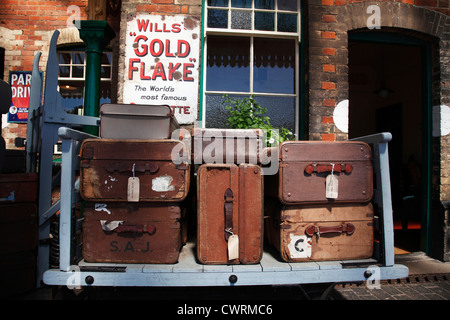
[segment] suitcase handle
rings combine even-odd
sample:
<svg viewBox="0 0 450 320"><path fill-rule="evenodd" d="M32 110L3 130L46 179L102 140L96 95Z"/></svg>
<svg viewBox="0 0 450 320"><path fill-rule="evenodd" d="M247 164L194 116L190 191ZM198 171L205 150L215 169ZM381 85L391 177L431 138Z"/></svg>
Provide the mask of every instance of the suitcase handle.
<svg viewBox="0 0 450 320"><path fill-rule="evenodd" d="M156 164L145 162L147 163L141 164L143 163L133 165L135 166L128 164L123 164L115 163L110 165L105 168L108 172L112 173L116 171L121 172L133 172L133 170L136 172L140 172L144 173L148 171L153 174L157 172L159 168Z"/></svg>
<svg viewBox="0 0 450 320"><path fill-rule="evenodd" d="M304 171L308 174L316 173L331 172L344 172L348 174L352 172L353 168L351 164L346 164L342 163L338 164L321 164L311 163L306 166Z"/></svg>
<svg viewBox="0 0 450 320"><path fill-rule="evenodd" d="M225 223L225 238L228 242L229 237L234 234L233 233L232 231L233 227L232 217L233 215L233 199L234 197L233 192L229 187L225 192L224 196L225 204L224 202Z"/></svg>
<svg viewBox="0 0 450 320"><path fill-rule="evenodd" d="M317 234L319 238L321 234L338 233L340 234L345 233L348 235L352 235L353 234L355 230L355 226L351 223L347 223L345 224L334 226L318 226L312 225L306 228L305 232L307 236L311 237L315 234Z"/></svg>
<svg viewBox="0 0 450 320"><path fill-rule="evenodd" d="M113 231L115 231L119 234L124 233L133 233L138 234L147 233L151 235L155 233L157 228L153 225L120 225Z"/></svg>

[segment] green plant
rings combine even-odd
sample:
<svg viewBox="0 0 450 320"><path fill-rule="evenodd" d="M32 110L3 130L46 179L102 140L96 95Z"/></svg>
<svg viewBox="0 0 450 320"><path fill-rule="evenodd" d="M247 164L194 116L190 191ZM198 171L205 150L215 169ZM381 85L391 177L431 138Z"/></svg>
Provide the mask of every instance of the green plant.
<svg viewBox="0 0 450 320"><path fill-rule="evenodd" d="M267 145L270 146L276 141L280 143L287 140L292 140L295 138L295 134L283 127L275 128L270 123L270 117L266 116L267 112L267 109L263 107L255 100L253 94L249 97L239 98L233 100L227 95L223 95L224 100L223 103L230 114L227 119L227 124L230 128L237 129L263 129L265 133L265 137ZM274 130L278 128L278 132Z"/></svg>

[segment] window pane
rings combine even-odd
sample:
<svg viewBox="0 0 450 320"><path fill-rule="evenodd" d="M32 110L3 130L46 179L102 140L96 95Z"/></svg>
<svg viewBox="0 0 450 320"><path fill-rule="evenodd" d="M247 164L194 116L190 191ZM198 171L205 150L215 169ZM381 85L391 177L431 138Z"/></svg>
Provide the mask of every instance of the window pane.
<svg viewBox="0 0 450 320"><path fill-rule="evenodd" d="M296 11L297 11L297 1L293 0L278 0L278 10Z"/></svg>
<svg viewBox="0 0 450 320"><path fill-rule="evenodd" d="M228 116L228 110L225 109L225 105L221 103L225 100L222 95L212 94L206 94L206 125L209 128L227 128L226 123ZM229 95L232 100L237 97L235 96Z"/></svg>
<svg viewBox="0 0 450 320"><path fill-rule="evenodd" d="M70 64L70 53L59 53L59 64Z"/></svg>
<svg viewBox="0 0 450 320"><path fill-rule="evenodd" d="M107 66L101 66L101 72L100 77L102 78L106 78L110 79L111 77L111 67Z"/></svg>
<svg viewBox="0 0 450 320"><path fill-rule="evenodd" d="M80 52L75 52L77 53L73 53L72 57L73 61L72 59L72 64L84 64L84 53Z"/></svg>
<svg viewBox="0 0 450 320"><path fill-rule="evenodd" d="M216 10L212 9L214 10L208 10L208 27L215 28L227 28L228 26L228 11L226 10Z"/></svg>
<svg viewBox="0 0 450 320"><path fill-rule="evenodd" d="M287 97L255 96L255 99L262 107L267 108L267 114L270 118L270 123L276 128L283 127L290 130L291 132L295 132L295 97Z"/></svg>
<svg viewBox="0 0 450 320"><path fill-rule="evenodd" d="M254 38L254 92L279 93L294 94L295 76L295 55L294 40L272 39Z"/></svg>
<svg viewBox="0 0 450 320"><path fill-rule="evenodd" d="M255 8L260 9L268 9L273 10L274 8L274 0L255 0Z"/></svg>
<svg viewBox="0 0 450 320"><path fill-rule="evenodd" d="M211 6L224 7L228 7L228 0L208 0L208 5Z"/></svg>
<svg viewBox="0 0 450 320"><path fill-rule="evenodd" d="M234 29L241 29L250 30L252 25L251 21L251 12L247 11L232 11L231 22L231 28Z"/></svg>
<svg viewBox="0 0 450 320"><path fill-rule="evenodd" d="M278 28L277 30L281 32L297 32L297 15L295 14L290 14L278 13Z"/></svg>
<svg viewBox="0 0 450 320"><path fill-rule="evenodd" d="M251 0L231 0L231 5L232 7L243 8L251 8L252 2Z"/></svg>
<svg viewBox="0 0 450 320"><path fill-rule="evenodd" d="M83 78L84 66L72 66L72 77L75 78Z"/></svg>
<svg viewBox="0 0 450 320"><path fill-rule="evenodd" d="M274 13L268 12L255 12L255 29L257 30L274 31Z"/></svg>
<svg viewBox="0 0 450 320"><path fill-rule="evenodd" d="M206 91L233 91L244 92L249 91L250 86L249 81L250 75L249 54L250 42L249 38L233 37L208 36L207 43L208 50L207 55L207 78Z"/></svg>
<svg viewBox="0 0 450 320"><path fill-rule="evenodd" d="M70 77L70 67L68 66L60 66L59 69L59 77Z"/></svg>
<svg viewBox="0 0 450 320"><path fill-rule="evenodd" d="M101 64L107 65L111 65L111 53L104 53L101 58Z"/></svg>

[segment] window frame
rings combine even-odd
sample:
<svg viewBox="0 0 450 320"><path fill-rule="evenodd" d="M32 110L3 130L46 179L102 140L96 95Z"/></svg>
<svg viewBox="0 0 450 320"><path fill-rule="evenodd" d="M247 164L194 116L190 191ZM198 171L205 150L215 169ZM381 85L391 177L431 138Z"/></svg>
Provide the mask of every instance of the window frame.
<svg viewBox="0 0 450 320"><path fill-rule="evenodd" d="M301 5L300 0L297 0L297 32L284 32L272 31L254 30L254 19L252 15L252 30L243 30L227 28L211 28L207 26L208 16L208 9L221 9L230 11L237 10L257 12L261 11L266 12L274 12L275 18L275 31L277 27L277 13L293 13L294 11L277 10L277 0L275 0L275 10L257 9L254 8L254 0L252 0L252 8L235 8L231 7L231 0L228 3L228 7L224 7L208 6L208 0L204 0L203 3L202 53L201 92L200 119L199 123L202 128L206 128L206 98L207 94L226 94L246 97L253 95L256 97L261 96L284 97L295 97L295 133L299 135L299 117L300 87L300 53L301 36L302 32L301 27ZM206 91L207 72L208 35L219 36L231 36L248 37L250 41L250 87L249 92L227 91ZM254 38L263 38L290 39L294 41L295 55L294 86L294 93L290 94L280 93L254 92ZM231 26L231 14L228 14L228 26Z"/></svg>
<svg viewBox="0 0 450 320"><path fill-rule="evenodd" d="M84 84L86 80L86 55L84 46L71 46L67 47L62 47L57 49L58 58L59 60L59 54L66 53L70 54L70 63L60 63L58 59L58 68L62 66L69 67L69 77L61 77L58 72L58 81L57 88L58 92L62 92L61 91L60 81L70 81L83 83L83 94L82 92L83 99L82 106L83 104L82 114L84 111L84 106L85 88ZM109 78L102 77L100 80L102 82L109 82L112 87L113 58L113 52L107 49L103 51L103 54L110 54L110 64L101 63L101 67L110 67ZM83 66L83 77L73 77L72 70L73 65L78 67ZM83 53L84 55L83 63L73 63L73 53Z"/></svg>

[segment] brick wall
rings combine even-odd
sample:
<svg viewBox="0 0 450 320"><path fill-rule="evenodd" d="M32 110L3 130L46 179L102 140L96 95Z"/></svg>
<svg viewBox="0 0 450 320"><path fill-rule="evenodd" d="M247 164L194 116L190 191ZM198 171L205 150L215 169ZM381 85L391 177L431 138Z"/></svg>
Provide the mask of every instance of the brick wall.
<svg viewBox="0 0 450 320"><path fill-rule="evenodd" d="M20 0L2 0L0 3L0 47L5 48L5 66L4 81L8 82L9 71L31 71L35 54L40 50L42 54L40 61L40 69L44 71L46 66L49 42L54 30L67 28L67 21L71 16L72 13L67 12L69 6L74 5L79 7L80 19L86 19L86 14L84 9L88 0L68 1L58 1L54 0L42 1ZM6 124L3 119L2 134L7 144L7 149L13 149L15 137L26 137L26 124Z"/></svg>
<svg viewBox="0 0 450 320"><path fill-rule="evenodd" d="M309 0L307 8L308 38L309 62L308 88L309 110L309 140L347 140L347 133L341 131L335 127L332 119L334 109L339 102L348 98L348 58L347 43L348 31L360 28L367 28L367 19L371 15L367 13L367 6L376 4L381 8L381 27L396 27L414 30L434 36L438 36L443 33L450 14L450 5L448 0L413 0L393 1L329 0ZM450 94L444 88L435 94L441 102L449 104ZM444 56L448 53L441 52ZM442 63L446 59L441 59Z"/></svg>

